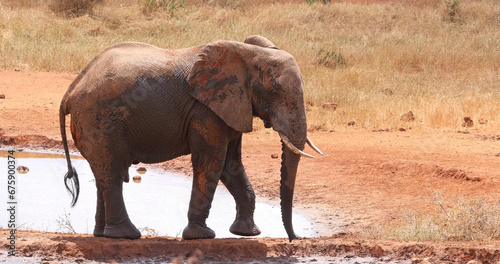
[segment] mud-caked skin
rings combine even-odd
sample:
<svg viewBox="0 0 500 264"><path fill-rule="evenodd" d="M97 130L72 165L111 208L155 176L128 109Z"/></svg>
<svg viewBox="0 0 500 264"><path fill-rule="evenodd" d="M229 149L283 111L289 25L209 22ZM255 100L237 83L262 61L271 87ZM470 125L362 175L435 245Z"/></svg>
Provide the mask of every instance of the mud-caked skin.
<svg viewBox="0 0 500 264"><path fill-rule="evenodd" d="M71 115L70 129L75 144L83 156L88 160L96 180L97 196L94 236L101 237L138 239L141 235L129 218L124 204L122 192L123 182L129 182L128 168L133 164L162 162L184 155L191 154L193 168L193 184L188 213L188 224L183 233L183 239L214 238L216 234L206 224L217 183L221 180L235 199L237 214L230 228L231 233L246 236L260 235L260 229L254 224L255 195L241 161L241 147L242 133L252 131L252 117L257 116L281 135L290 145L283 147L281 190L283 221L290 239L296 238L291 222L293 192L299 156L308 138L302 87L302 78L296 60L288 53L278 49L273 43L261 36L250 36L245 42L220 41L186 49L168 50L141 43L121 43L108 48L97 55L83 70L69 87L61 102L60 111L60 125L69 171L65 178L68 190L73 191L73 205L78 199L78 178L69 158L66 135L66 115Z"/></svg>

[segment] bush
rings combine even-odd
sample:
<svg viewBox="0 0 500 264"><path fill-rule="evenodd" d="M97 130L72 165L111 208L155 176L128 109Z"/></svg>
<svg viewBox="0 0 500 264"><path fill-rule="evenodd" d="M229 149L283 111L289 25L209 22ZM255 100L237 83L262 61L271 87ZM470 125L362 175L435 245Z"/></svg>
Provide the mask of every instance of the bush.
<svg viewBox="0 0 500 264"><path fill-rule="evenodd" d="M459 17L461 12L460 9L460 1L458 0L446 0L445 2L447 7L446 11L448 16L449 21L453 23L458 22L460 22L460 18Z"/></svg>
<svg viewBox="0 0 500 264"><path fill-rule="evenodd" d="M307 3L311 5L315 3L318 3L327 4L331 3L331 0L306 0Z"/></svg>
<svg viewBox="0 0 500 264"><path fill-rule="evenodd" d="M54 13L59 14L63 16L68 18L79 17L91 12L96 3L103 1L101 0L53 0L49 7Z"/></svg>
<svg viewBox="0 0 500 264"><path fill-rule="evenodd" d="M346 66L346 62L342 54L332 51L326 52L322 50L320 50L319 54L320 58L318 59L317 63L326 67L334 69L339 68Z"/></svg>
<svg viewBox="0 0 500 264"><path fill-rule="evenodd" d="M142 7L142 12L145 14L149 15L156 11L167 11L171 13L180 8L184 7L185 3L185 0L140 0L140 3Z"/></svg>

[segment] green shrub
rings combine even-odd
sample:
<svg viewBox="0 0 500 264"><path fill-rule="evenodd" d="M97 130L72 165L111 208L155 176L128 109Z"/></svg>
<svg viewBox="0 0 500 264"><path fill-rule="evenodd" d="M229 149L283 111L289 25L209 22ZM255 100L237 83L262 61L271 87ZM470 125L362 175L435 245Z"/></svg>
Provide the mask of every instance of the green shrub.
<svg viewBox="0 0 500 264"><path fill-rule="evenodd" d="M334 51L325 52L324 50L320 50L319 54L320 58L317 61L318 64L330 68L334 69L339 68L346 66L346 61L342 55L342 54L338 53Z"/></svg>
<svg viewBox="0 0 500 264"><path fill-rule="evenodd" d="M449 21L453 22L454 23L456 22L460 22L459 16L461 11L460 10L460 1L458 0L447 0L445 1L447 8L447 10L446 10L448 17Z"/></svg>

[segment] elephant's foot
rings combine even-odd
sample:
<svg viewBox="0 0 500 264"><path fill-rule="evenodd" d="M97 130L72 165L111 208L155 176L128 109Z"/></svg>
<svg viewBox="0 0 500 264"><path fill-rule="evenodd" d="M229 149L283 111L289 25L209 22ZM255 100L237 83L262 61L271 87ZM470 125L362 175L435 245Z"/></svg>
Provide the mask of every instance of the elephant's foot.
<svg viewBox="0 0 500 264"><path fill-rule="evenodd" d="M104 233L104 229L105 229L104 225L97 225L96 223L93 234L95 238L96 237L105 237Z"/></svg>
<svg viewBox="0 0 500 264"><path fill-rule="evenodd" d="M120 223L121 224L113 225L107 224L104 230L103 235L104 237L111 238L120 238L133 239L137 239L141 237L141 234L137 228L133 225L131 221L127 217L127 219Z"/></svg>
<svg viewBox="0 0 500 264"><path fill-rule="evenodd" d="M259 228L255 225L253 220L235 220L233 224L232 224L230 228L230 232L237 235L246 236L255 236L261 234L261 232Z"/></svg>
<svg viewBox="0 0 500 264"><path fill-rule="evenodd" d="M196 223L190 223L183 231L182 237L186 240L197 239L210 239L215 237L215 232L211 229L205 225L200 224Z"/></svg>

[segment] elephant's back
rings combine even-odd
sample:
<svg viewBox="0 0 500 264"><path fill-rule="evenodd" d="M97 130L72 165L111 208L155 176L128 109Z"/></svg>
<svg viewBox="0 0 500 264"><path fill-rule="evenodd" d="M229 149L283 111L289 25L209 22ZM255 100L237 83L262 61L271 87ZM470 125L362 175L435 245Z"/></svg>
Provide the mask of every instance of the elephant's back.
<svg viewBox="0 0 500 264"><path fill-rule="evenodd" d="M126 42L113 45L97 55L82 72L70 87L67 93L68 101L70 105L82 104L87 105L97 102L102 102L118 98L127 93L133 92L132 90L139 87L138 83L147 78L155 78L160 79L164 76L170 76L177 72L185 72L189 71L190 63L190 56L194 57L196 52L196 48L180 50L168 50L159 48L148 44L135 42Z"/></svg>
<svg viewBox="0 0 500 264"><path fill-rule="evenodd" d="M189 120L188 115L191 109L197 103L188 93L189 85L186 79L199 48L195 48L179 50L167 50L141 43L120 43L109 48L98 54L77 79L74 83L74 88L68 91L70 113L75 120L79 121L83 131L89 131L94 127L102 129L111 126L113 140L121 140L127 147L132 159L143 162L158 162L189 153L189 149L184 136Z"/></svg>

